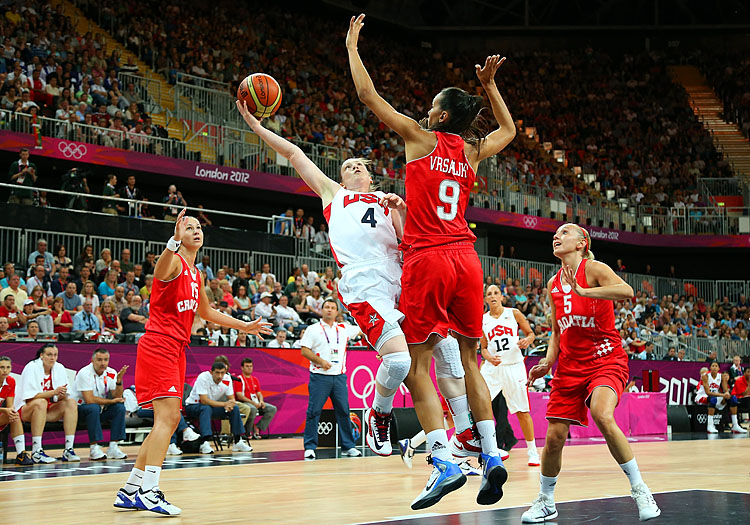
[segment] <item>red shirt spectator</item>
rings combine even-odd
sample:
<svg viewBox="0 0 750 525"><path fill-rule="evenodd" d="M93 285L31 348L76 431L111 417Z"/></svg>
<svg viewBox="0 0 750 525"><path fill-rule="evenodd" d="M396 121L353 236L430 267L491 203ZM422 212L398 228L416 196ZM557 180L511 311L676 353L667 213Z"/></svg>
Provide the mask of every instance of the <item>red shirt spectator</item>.
<svg viewBox="0 0 750 525"><path fill-rule="evenodd" d="M748 389L748 385L750 381L750 366L745 371L744 375L737 378L731 393L738 398L749 397L745 394Z"/></svg>
<svg viewBox="0 0 750 525"><path fill-rule="evenodd" d="M250 399L257 400L257 395L261 390L261 388L258 379L253 376L245 376L244 374L240 376L242 381L241 386L241 391L246 397Z"/></svg>

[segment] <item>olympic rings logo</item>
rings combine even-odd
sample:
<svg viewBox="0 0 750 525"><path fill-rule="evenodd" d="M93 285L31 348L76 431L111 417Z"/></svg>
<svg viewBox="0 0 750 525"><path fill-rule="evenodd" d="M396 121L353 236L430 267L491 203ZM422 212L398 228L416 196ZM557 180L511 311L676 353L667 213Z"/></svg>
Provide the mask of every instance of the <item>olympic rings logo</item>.
<svg viewBox="0 0 750 525"><path fill-rule="evenodd" d="M77 160L80 159L87 154L87 147L83 144L61 142L58 143L58 150L67 158L73 158Z"/></svg>
<svg viewBox="0 0 750 525"><path fill-rule="evenodd" d="M329 435L330 433L333 429L333 424L330 422L319 422L318 427L318 434L321 435Z"/></svg>
<svg viewBox="0 0 750 525"><path fill-rule="evenodd" d="M354 396L362 401L364 406L369 406L367 399L374 394L376 386L375 376L368 366L364 365L360 365L353 370L349 378L351 392ZM368 380L365 384L361 392L360 393L355 385L355 378L360 370L363 370L368 378ZM409 391L403 383L399 387L399 391L403 396Z"/></svg>
<svg viewBox="0 0 750 525"><path fill-rule="evenodd" d="M535 229L537 225L538 221L537 217L529 216L524 216L523 218L523 222L526 227L530 229Z"/></svg>

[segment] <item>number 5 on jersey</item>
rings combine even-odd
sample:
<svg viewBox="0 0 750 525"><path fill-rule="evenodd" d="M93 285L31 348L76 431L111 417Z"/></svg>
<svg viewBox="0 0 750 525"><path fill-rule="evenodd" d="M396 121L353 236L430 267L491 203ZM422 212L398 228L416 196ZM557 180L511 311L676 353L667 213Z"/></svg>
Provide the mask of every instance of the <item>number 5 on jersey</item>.
<svg viewBox="0 0 750 525"><path fill-rule="evenodd" d="M571 295L569 294L563 296L564 304L564 313L567 314L571 313L572 309Z"/></svg>

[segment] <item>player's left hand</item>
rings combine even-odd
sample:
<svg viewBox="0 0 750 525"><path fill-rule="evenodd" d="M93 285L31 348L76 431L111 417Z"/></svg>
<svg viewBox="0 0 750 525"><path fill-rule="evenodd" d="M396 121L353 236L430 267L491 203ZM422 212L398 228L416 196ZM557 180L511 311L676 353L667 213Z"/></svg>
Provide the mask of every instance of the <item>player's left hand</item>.
<svg viewBox="0 0 750 525"><path fill-rule="evenodd" d="M346 40L346 45L347 49L351 49L356 50L360 31L364 25L365 14L361 14L355 18L351 16L349 29L347 33Z"/></svg>
<svg viewBox="0 0 750 525"><path fill-rule="evenodd" d="M390 193L382 197L380 203L381 206L386 206L392 209L399 209L406 210L406 204L404 200L398 195L394 193Z"/></svg>
<svg viewBox="0 0 750 525"><path fill-rule="evenodd" d="M249 334L256 335L262 340L263 340L262 334L273 335L273 332L271 328L272 324L264 321L260 318L254 321L245 323L243 330Z"/></svg>
<svg viewBox="0 0 750 525"><path fill-rule="evenodd" d="M528 348L529 344L529 340L526 338L520 338L518 342L518 346L520 349L524 349Z"/></svg>
<svg viewBox="0 0 750 525"><path fill-rule="evenodd" d="M475 65L476 74L478 78L483 85L489 84L494 81L494 77L497 71L507 58L499 55L491 55L486 58L485 63L483 67L478 64Z"/></svg>
<svg viewBox="0 0 750 525"><path fill-rule="evenodd" d="M119 383L127 370L128 370L129 366L130 365L125 365L118 371L117 376L117 380Z"/></svg>
<svg viewBox="0 0 750 525"><path fill-rule="evenodd" d="M174 234L174 240L180 242L186 230L187 223L186 212L186 208L183 208L178 215L176 220Z"/></svg>
<svg viewBox="0 0 750 525"><path fill-rule="evenodd" d="M562 269L562 275L566 283L568 283L571 287L571 291L576 294L580 296L586 296L583 288L579 287L573 269L568 265L564 265Z"/></svg>
<svg viewBox="0 0 750 525"><path fill-rule="evenodd" d="M261 126L260 120L255 117L247 108L246 102L238 100L236 102L237 107L243 118L249 126L250 128L254 130Z"/></svg>

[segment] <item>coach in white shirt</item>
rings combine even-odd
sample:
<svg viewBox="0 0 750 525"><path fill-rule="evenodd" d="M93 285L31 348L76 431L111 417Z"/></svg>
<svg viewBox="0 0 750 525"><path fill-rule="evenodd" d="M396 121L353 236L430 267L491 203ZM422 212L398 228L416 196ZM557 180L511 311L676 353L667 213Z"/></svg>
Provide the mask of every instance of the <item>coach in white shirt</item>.
<svg viewBox="0 0 750 525"><path fill-rule="evenodd" d="M117 372L109 366L110 354L105 348L98 348L92 356L91 363L78 371L74 383L78 406L78 420L86 422L90 444L90 460L117 459L126 459L127 455L118 447L118 442L125 439L125 411L122 379L129 366L125 365ZM110 442L106 454L98 443L103 440L102 421L110 421ZM108 397L110 391L112 395Z"/></svg>
<svg viewBox="0 0 750 525"><path fill-rule="evenodd" d="M359 327L336 322L338 306L334 298L324 300L322 311L322 318L320 322L307 328L301 342L301 355L310 361L309 398L304 436L305 459L314 459L318 441L318 425L322 409L329 396L334 407L343 454L347 456L361 456L360 452L356 449L351 430L349 410L346 368L346 349L349 338L359 335Z"/></svg>
<svg viewBox="0 0 750 525"><path fill-rule="evenodd" d="M213 449L206 440L212 436L211 419L229 419L235 442L232 451L249 452L253 450L245 441L245 432L240 411L236 403L231 379L228 374L227 366L222 361L217 361L212 364L211 371L204 371L197 377L191 392L186 401L185 409L187 417L199 420L199 433L204 440L200 449L201 453L213 453ZM219 401L225 397L227 401Z"/></svg>

